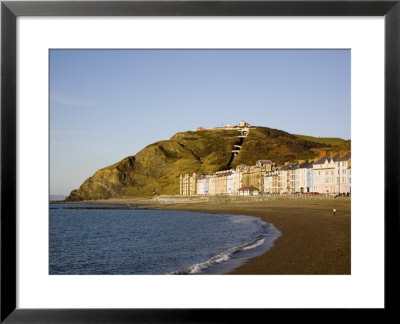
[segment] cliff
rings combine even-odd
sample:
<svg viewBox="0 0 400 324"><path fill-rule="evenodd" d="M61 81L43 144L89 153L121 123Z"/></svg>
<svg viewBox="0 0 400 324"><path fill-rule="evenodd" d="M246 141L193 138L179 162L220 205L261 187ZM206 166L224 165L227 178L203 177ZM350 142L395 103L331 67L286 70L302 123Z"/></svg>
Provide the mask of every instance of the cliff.
<svg viewBox="0 0 400 324"><path fill-rule="evenodd" d="M99 170L82 184L79 189L73 190L67 198L66 201L75 201L91 199L104 199L116 197L152 196L158 194L179 194L179 174L198 172L211 173L233 167L239 164L254 165L257 160L268 159L277 163L299 159L306 160L316 157L320 149L331 150L333 151L347 145L346 141L338 142L334 145L323 143L316 138L293 135L283 131L262 127L254 127L246 138L239 138L240 133L236 130L228 130L218 129L182 132L174 135L168 140L157 142L147 146L134 156L130 156L112 165ZM240 152L234 158L231 152L235 144L241 146Z"/></svg>

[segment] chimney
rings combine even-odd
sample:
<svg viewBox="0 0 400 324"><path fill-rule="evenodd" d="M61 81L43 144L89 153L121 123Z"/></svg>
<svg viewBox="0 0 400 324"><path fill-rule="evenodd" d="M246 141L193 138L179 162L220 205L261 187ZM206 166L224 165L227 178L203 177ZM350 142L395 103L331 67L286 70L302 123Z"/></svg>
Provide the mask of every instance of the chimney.
<svg viewBox="0 0 400 324"><path fill-rule="evenodd" d="M326 151L324 151L320 150L319 153L319 157L321 157L325 155L326 153Z"/></svg>

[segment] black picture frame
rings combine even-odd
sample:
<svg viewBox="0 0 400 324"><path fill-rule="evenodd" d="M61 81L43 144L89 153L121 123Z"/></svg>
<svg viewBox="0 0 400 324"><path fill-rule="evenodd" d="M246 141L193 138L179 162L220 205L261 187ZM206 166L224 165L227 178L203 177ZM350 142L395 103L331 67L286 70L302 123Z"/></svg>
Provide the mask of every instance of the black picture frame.
<svg viewBox="0 0 400 324"><path fill-rule="evenodd" d="M347 1L321 0L307 1L263 0L259 1L83 1L1 1L1 243L1 306L0 321L6 323L159 323L237 322L240 315L250 316L252 322L264 315L266 311L274 312L277 310L243 309L70 309L16 309L16 194L17 190L16 177L16 37L16 18L20 16L385 16L385 142L384 175L382 171L382 157L371 157L371 171L384 176L385 192L385 309L378 310L378 316L382 315L382 311L396 311L396 298L399 279L395 260L398 256L400 202L399 187L400 183L399 166L400 147L399 142L400 116L400 0L361 1L351 0Z"/></svg>

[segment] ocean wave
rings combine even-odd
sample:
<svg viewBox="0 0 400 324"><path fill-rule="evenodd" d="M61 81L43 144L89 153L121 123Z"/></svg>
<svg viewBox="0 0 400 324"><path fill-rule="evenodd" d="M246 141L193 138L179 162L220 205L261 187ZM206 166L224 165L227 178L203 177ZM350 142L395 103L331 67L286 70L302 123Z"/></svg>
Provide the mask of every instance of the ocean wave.
<svg viewBox="0 0 400 324"><path fill-rule="evenodd" d="M170 275L175 275L196 274L210 267L225 261L229 260L236 254L240 252L256 248L264 244L267 238L269 237L273 240L279 237L280 233L273 225L260 221L261 228L262 233L248 240L242 245L233 247L221 252L214 255L208 259L204 261L190 266L184 269L171 272Z"/></svg>

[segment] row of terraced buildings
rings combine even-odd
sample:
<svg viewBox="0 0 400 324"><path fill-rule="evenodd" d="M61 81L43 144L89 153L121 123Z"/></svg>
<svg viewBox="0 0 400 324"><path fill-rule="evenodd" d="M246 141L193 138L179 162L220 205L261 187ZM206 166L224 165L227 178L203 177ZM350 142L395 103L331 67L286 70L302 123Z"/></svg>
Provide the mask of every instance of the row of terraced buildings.
<svg viewBox="0 0 400 324"><path fill-rule="evenodd" d="M319 158L307 162L303 160L285 163L284 165L278 165L268 160L258 160L254 166L244 165L239 165L235 168L230 170L222 171L211 174L196 173L190 174L182 174L180 177L180 195L245 195L278 194L311 193L328 194L332 193L341 194L351 194L351 152L347 151L343 151L336 153L328 153L321 151Z"/></svg>

